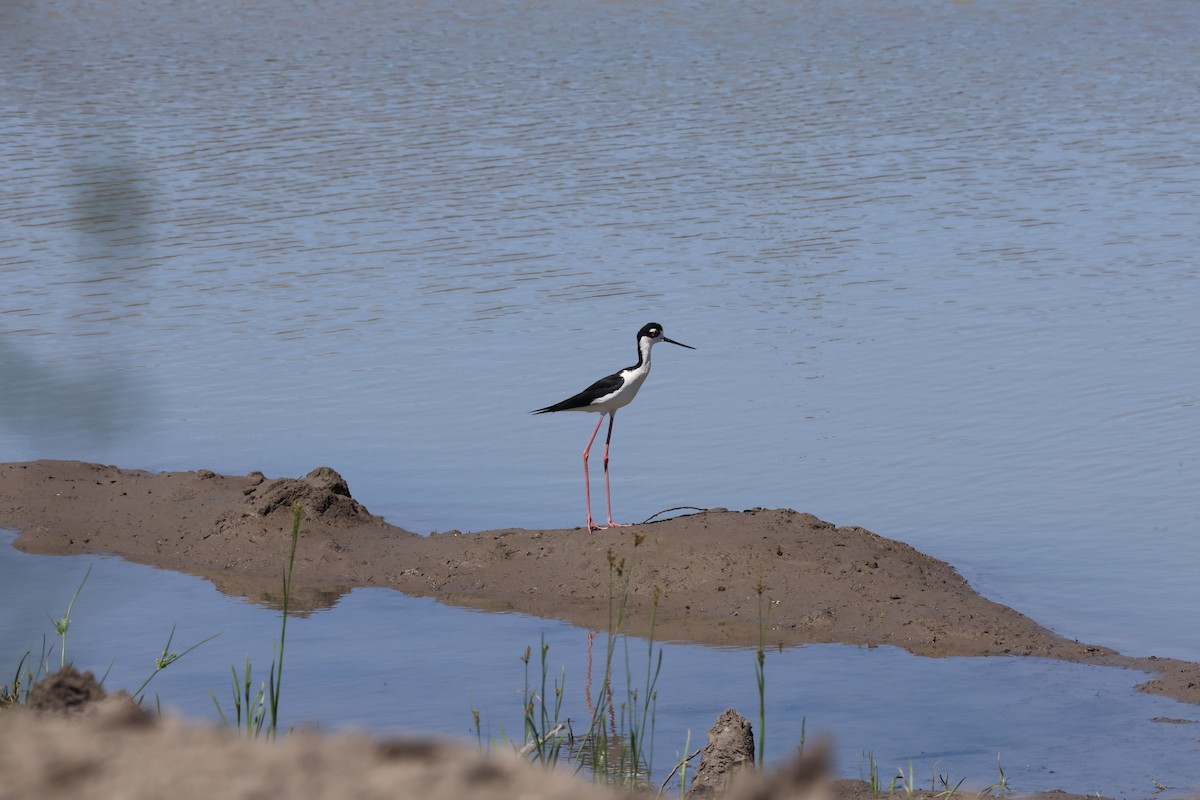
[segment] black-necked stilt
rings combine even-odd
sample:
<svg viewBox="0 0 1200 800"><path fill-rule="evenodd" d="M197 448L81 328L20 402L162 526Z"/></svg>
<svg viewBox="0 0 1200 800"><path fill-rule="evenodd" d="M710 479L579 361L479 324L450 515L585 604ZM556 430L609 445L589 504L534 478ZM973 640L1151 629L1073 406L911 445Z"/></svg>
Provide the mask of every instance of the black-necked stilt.
<svg viewBox="0 0 1200 800"><path fill-rule="evenodd" d="M588 460L590 449L606 414L609 419L603 462L605 480L608 527L621 526L612 519L608 472L609 452L614 418L617 410L629 404L634 398L649 374L651 363L651 348L657 343L666 342L690 349L696 349L664 336L662 325L652 322L642 327L637 334L638 363L599 380L581 392L561 402L530 412L537 414L564 411L598 412L600 416L583 452L585 483L587 523L589 531L601 529L593 520L590 507L590 481L588 473Z"/></svg>

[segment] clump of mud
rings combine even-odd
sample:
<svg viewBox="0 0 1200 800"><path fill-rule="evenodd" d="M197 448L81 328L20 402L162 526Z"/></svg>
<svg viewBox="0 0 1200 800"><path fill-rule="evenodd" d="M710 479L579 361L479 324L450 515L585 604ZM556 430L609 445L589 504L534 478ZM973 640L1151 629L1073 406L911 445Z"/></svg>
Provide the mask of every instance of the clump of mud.
<svg viewBox="0 0 1200 800"><path fill-rule="evenodd" d="M755 762L755 741L751 724L733 708L729 708L719 716L716 722L708 732L706 744L702 751L699 765L687 796L690 800L717 797L724 793L730 782L739 772L748 767L753 767Z"/></svg>
<svg viewBox="0 0 1200 800"><path fill-rule="evenodd" d="M91 671L80 672L72 665L67 665L58 671L48 675L31 687L27 703L23 705L13 703L7 713L23 716L27 713L40 718L54 718L77 721L86 719L103 729L139 728L151 722L152 716L141 708L125 690L108 693Z"/></svg>
<svg viewBox="0 0 1200 800"><path fill-rule="evenodd" d="M108 694L90 670L81 674L73 665L68 665L62 669L45 677L32 687L27 705L31 710L44 713L75 714L82 712L92 704L104 699Z"/></svg>
<svg viewBox="0 0 1200 800"><path fill-rule="evenodd" d="M290 510L295 503L301 504L309 515L323 519L353 522L367 522L377 520L364 506L352 498L347 482L340 474L331 468L322 466L313 470L303 478L281 478L268 481L260 472L251 473L248 477L254 485L247 489L246 501L258 516L267 516L280 509Z"/></svg>

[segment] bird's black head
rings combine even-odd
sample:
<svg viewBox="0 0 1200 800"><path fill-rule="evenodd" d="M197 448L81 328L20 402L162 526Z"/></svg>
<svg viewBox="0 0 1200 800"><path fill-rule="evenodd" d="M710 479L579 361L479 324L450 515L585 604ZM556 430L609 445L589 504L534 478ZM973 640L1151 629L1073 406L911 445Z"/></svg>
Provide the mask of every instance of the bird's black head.
<svg viewBox="0 0 1200 800"><path fill-rule="evenodd" d="M657 323L651 322L642 327L638 334L639 346L642 339L648 339L651 345L663 341L690 349L696 349L692 347L665 337L662 326Z"/></svg>
<svg viewBox="0 0 1200 800"><path fill-rule="evenodd" d="M643 326L638 333L638 339L646 338L657 339L662 336L663 332L662 325L652 322Z"/></svg>

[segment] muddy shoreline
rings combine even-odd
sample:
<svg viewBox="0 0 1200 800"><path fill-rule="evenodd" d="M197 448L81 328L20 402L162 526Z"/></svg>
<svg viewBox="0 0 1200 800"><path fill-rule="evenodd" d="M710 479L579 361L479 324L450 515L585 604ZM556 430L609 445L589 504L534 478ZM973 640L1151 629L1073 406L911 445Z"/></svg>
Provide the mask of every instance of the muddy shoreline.
<svg viewBox="0 0 1200 800"><path fill-rule="evenodd" d="M68 460L0 464L0 527L18 530L17 548L43 554L111 553L141 563L207 577L223 592L270 604L278 599L280 562L288 543L293 502L305 508L297 554L293 608L326 608L354 586L379 586L477 609L515 611L560 619L595 630L609 629L610 596L629 591L625 630L641 634L649 627L656 589L661 592L654 615L657 638L715 645L757 645L764 629L768 645L789 646L817 642L899 646L921 656L1034 656L1147 671L1153 678L1137 688L1200 705L1200 665L1174 659L1126 657L1108 648L1065 639L1020 613L979 596L951 566L901 543L853 526L838 526L792 510L709 511L656 523L590 533L582 529L450 532L421 536L386 523L353 499L345 482L332 468L318 468L303 478L268 479L260 473L226 477L209 471L154 473Z"/></svg>

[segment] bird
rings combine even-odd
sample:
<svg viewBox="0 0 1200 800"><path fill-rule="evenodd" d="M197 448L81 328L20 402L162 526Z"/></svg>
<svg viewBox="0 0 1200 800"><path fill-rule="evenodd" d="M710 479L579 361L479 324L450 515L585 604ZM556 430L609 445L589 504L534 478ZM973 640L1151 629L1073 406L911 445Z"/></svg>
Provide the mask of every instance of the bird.
<svg viewBox="0 0 1200 800"><path fill-rule="evenodd" d="M651 367L651 350L656 343L665 342L693 350L697 349L666 337L661 324L650 322L642 327L637 333L638 363L600 379L582 391L558 403L535 410L529 413L540 414L568 411L596 413L601 414L583 451L586 503L586 523L589 532L611 527L623 527L628 526L613 522L609 481L609 451L616 412L632 401L646 380ZM603 462L605 480L607 515L607 526L601 526L595 523L591 512L588 461L590 450L605 416L609 419Z"/></svg>

